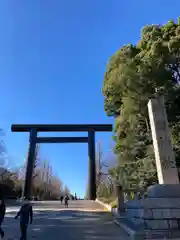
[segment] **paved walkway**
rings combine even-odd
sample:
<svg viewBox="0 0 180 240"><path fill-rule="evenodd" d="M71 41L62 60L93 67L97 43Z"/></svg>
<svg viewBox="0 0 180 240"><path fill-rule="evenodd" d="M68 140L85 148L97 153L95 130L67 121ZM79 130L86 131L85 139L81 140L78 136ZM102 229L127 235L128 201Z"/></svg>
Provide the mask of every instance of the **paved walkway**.
<svg viewBox="0 0 180 240"><path fill-rule="evenodd" d="M37 202L33 203L34 215L34 220L32 225L29 225L28 234L28 240L32 239L45 240L86 240L96 239L99 240L130 240L127 234L112 222L112 218L110 213L105 212L103 207L97 203L90 201L70 201L69 209L65 209L63 204L62 206L59 202ZM8 206L6 217L3 224L3 228L5 231L5 240L15 240L20 238L19 225L19 220L15 220L14 217L16 213L19 208L18 206Z"/></svg>
<svg viewBox="0 0 180 240"><path fill-rule="evenodd" d="M94 239L101 240L130 240L130 237L118 226L113 223L111 214L106 212L102 206L97 203L90 201L70 201L69 209L65 209L58 201L56 202L35 202L31 205L33 205L34 213L34 220L32 225L29 225L28 232L28 236L27 240L61 240L90 240ZM15 220L14 217L16 213L19 209L20 205L19 203L13 205L9 205L7 209L7 213L2 227L5 231L5 240L16 240L20 239L19 224L19 220ZM180 240L178 239L171 239L174 240Z"/></svg>

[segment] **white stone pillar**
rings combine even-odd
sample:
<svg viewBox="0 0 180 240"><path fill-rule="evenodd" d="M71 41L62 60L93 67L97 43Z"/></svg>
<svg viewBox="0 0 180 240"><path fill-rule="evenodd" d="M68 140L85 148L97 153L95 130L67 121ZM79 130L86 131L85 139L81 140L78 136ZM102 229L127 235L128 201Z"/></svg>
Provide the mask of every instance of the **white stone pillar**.
<svg viewBox="0 0 180 240"><path fill-rule="evenodd" d="M157 94L155 98L149 100L148 105L149 116L151 128L153 143L155 155L156 162L157 172L159 183L160 184L179 184L179 180L178 173L176 166L175 157L172 147L171 135L170 132L168 124L167 116L164 104L164 97Z"/></svg>

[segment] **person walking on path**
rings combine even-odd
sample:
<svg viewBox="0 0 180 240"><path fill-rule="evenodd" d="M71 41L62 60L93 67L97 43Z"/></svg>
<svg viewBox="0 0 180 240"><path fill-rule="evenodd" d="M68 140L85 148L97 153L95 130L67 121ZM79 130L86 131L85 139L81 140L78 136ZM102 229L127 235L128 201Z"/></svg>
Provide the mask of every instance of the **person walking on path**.
<svg viewBox="0 0 180 240"><path fill-rule="evenodd" d="M68 208L68 204L69 198L68 196L65 196L64 200L65 206L65 208Z"/></svg>
<svg viewBox="0 0 180 240"><path fill-rule="evenodd" d="M6 206L4 200L4 199L1 200L0 209L0 234L2 239L4 236L4 231L3 231L1 226L3 222L5 215L6 210Z"/></svg>
<svg viewBox="0 0 180 240"><path fill-rule="evenodd" d="M15 217L16 220L20 215L20 226L21 236L20 240L26 240L27 238L27 230L29 222L30 219L30 224L32 224L33 218L33 212L32 207L28 200L25 200L19 211Z"/></svg>
<svg viewBox="0 0 180 240"><path fill-rule="evenodd" d="M60 197L61 205L63 201L63 196Z"/></svg>

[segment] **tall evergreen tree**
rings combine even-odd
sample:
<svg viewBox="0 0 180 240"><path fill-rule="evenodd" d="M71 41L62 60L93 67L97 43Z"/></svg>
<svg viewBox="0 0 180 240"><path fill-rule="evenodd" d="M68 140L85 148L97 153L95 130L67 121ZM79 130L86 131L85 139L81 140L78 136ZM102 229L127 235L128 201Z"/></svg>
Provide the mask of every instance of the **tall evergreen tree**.
<svg viewBox="0 0 180 240"><path fill-rule="evenodd" d="M176 152L177 165L180 158L180 138L179 134L180 126L180 41L180 18L178 22L170 21L164 25L154 25L146 26L142 29L141 38L136 45L130 44L121 47L109 60L105 74L103 90L105 110L108 116L114 116L115 120L114 135L114 139L116 143L115 151L119 157L119 165L131 168L133 165L132 178L136 178L138 185L145 178L148 185L150 178L153 182L156 177L156 173L149 121L147 105L149 99L155 91L156 88L164 88L165 102L168 115L169 124L172 132L173 142L174 148Z"/></svg>

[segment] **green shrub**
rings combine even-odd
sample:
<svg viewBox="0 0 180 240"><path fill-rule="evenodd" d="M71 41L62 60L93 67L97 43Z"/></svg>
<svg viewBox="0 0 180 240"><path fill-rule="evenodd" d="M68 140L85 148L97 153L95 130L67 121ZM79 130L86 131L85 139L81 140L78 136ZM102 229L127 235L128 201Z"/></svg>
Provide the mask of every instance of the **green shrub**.
<svg viewBox="0 0 180 240"><path fill-rule="evenodd" d="M116 199L110 203L110 205L112 208L116 208L117 206L117 200Z"/></svg>

